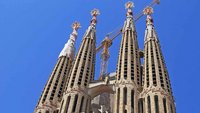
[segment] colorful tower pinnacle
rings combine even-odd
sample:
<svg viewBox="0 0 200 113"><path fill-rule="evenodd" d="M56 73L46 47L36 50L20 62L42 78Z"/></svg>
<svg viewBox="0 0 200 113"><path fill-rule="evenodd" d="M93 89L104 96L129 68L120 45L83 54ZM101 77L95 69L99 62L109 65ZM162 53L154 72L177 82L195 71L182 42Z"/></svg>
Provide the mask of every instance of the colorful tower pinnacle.
<svg viewBox="0 0 200 113"><path fill-rule="evenodd" d="M143 97L143 101L141 101L145 109L141 108L140 110L145 112L143 113L175 113L175 107L170 84L169 77L167 70L162 53L157 35L153 24L153 20L151 14L153 13L153 9L150 7L148 7L144 9L144 14L147 15L146 24L145 38L144 49L144 71L143 69L144 75L144 86L143 91L141 94L142 99Z"/></svg>
<svg viewBox="0 0 200 113"><path fill-rule="evenodd" d="M69 71L71 67L72 62L74 58L74 44L77 37L77 31L80 26L81 25L77 22L75 22L72 26L73 30L68 41L63 49L60 54L57 62L56 65L53 70L48 81L45 86L35 110L34 113L53 113L58 111L58 109L60 102L62 98L62 93L63 95L64 88Z"/></svg>
<svg viewBox="0 0 200 113"><path fill-rule="evenodd" d="M130 113L137 112L137 102L137 98L138 88L139 88L141 84L140 75L140 65L139 50L138 46L137 37L136 31L133 18L133 13L131 8L132 8L134 4L131 2L126 3L126 9L128 9L126 16L126 18L123 29L122 33L122 38L121 42L120 51L118 59L117 71L116 80L116 94L115 100L116 100L114 108L114 113Z"/></svg>
<svg viewBox="0 0 200 113"><path fill-rule="evenodd" d="M94 76L96 51L96 26L97 20L96 18L98 14L99 16L99 11L96 9L95 9L91 12L92 18L91 23L86 32L83 38L83 40L80 47L76 57L72 68L70 73L70 77L68 85L66 86L67 88L66 92L64 94L61 105L60 112L61 113L78 113L82 112L89 113L89 108L91 101L90 97L86 89L88 86L91 80L93 80Z"/></svg>

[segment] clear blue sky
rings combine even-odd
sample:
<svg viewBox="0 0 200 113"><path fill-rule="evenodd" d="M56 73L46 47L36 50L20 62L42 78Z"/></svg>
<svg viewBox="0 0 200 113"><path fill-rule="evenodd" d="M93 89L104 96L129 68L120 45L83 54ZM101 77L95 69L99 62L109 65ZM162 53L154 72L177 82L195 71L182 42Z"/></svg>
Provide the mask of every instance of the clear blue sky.
<svg viewBox="0 0 200 113"><path fill-rule="evenodd" d="M125 17L125 12L124 5L127 0L0 0L0 78L0 105L1 113L32 113L37 103L42 90L55 64L59 54L71 32L71 24L76 20L81 23L82 27L79 31L78 39L75 47L78 49L83 35L89 24L90 18L90 11L94 8L100 9L101 14L98 18L97 33L97 45L99 45L104 36L109 32L123 24ZM199 35L200 31L200 19L199 0L161 0L161 4L155 7L154 10L155 14L153 15L157 32L160 40L163 52L168 69L175 98L177 107L177 113L200 113L199 106L200 96L200 90L199 86L200 76L199 72L200 68L200 39ZM110 49L111 57L109 61L109 72L115 71L120 39L120 37L114 41L113 45ZM145 26L145 19L143 16L136 24L138 35L139 44L141 49L143 48L143 42ZM135 4L134 13L137 14L152 0L134 0ZM97 55L96 70L96 77L99 73L99 55Z"/></svg>

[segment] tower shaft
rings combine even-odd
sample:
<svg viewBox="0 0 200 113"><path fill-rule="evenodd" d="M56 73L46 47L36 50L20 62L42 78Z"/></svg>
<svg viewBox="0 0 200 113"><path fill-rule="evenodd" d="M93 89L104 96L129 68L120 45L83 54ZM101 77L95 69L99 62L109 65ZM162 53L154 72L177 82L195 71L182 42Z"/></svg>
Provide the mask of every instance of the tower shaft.
<svg viewBox="0 0 200 113"><path fill-rule="evenodd" d="M51 113L58 112L58 110L62 97L64 91L64 87L66 83L70 69L71 69L71 65L74 58L74 53L75 49L74 45L77 35L77 29L80 27L78 23L77 22L73 24L73 31L71 35L70 34L70 38L68 41L65 45L59 56L58 60L45 86L35 110L34 113Z"/></svg>
<svg viewBox="0 0 200 113"><path fill-rule="evenodd" d="M115 100L116 100L114 108L114 113L132 113L137 112L137 98L138 92L137 90L141 83L140 82L140 67L139 50L138 45L136 32L134 22L132 13L131 8L133 4L130 2L128 2L127 5L128 13L127 11L127 16L126 20L124 24L122 38L120 47L120 51L118 59L117 71L116 82L116 89Z"/></svg>
<svg viewBox="0 0 200 113"><path fill-rule="evenodd" d="M154 11L149 7L148 7L144 10L146 15L147 13L147 21L146 19L147 24L145 34L144 54L144 71L143 69L144 75L144 86L143 91L140 95L144 98L140 102L143 103L145 110L144 108L144 113L175 113L175 107L170 84L169 77L162 53L157 35L153 24L153 20L150 14Z"/></svg>
<svg viewBox="0 0 200 113"><path fill-rule="evenodd" d="M62 98L62 95L64 88L65 83L69 70L70 69L72 60L64 56L59 58L55 67L44 89L40 98L37 106L35 110L35 113L47 113L45 112L49 111L49 113L54 113L52 112L57 111L57 109Z"/></svg>
<svg viewBox="0 0 200 113"><path fill-rule="evenodd" d="M74 62L70 75L69 83L68 83L66 91L62 100L60 111L60 113L78 113L82 112L89 113L89 109L91 101L90 96L89 96L86 88L88 88L88 86L91 80L93 80L94 76L95 59L96 55L96 17L98 14L98 10L95 10L92 12L93 18L91 21L91 23L87 30L85 34L82 42Z"/></svg>

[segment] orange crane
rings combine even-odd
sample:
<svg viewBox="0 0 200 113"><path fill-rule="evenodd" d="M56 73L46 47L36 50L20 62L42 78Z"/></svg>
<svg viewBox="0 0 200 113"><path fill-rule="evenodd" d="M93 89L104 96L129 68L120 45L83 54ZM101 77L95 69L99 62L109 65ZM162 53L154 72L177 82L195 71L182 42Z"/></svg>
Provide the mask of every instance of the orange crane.
<svg viewBox="0 0 200 113"><path fill-rule="evenodd" d="M113 33L114 32L109 33L102 42L100 46L96 48L96 52L97 54L100 50L104 49L103 50L101 54L101 64L100 75L99 79L102 80L107 76L107 72L108 60L110 56L109 51L110 50L108 50L110 46L111 46L114 39L116 39L116 37L118 37L122 32L122 26L120 29ZM152 7L155 6L155 5L160 3L160 0L153 0L148 6ZM141 18L144 14L143 12L142 12L138 14L134 19L135 22Z"/></svg>

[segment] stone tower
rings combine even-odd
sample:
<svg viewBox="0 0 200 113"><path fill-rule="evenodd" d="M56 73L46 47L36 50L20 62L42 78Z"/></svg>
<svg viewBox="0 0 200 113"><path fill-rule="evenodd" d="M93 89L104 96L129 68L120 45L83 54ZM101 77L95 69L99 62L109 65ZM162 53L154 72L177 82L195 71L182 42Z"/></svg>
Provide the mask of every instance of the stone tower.
<svg viewBox="0 0 200 113"><path fill-rule="evenodd" d="M141 94L142 99L140 99L139 105L144 106L144 110L141 106L139 113L175 113L174 98L173 100L172 92L170 84L169 77L164 60L160 46L159 40L156 33L154 26L153 21L151 14L153 13L153 9L150 7L146 7L148 8L144 9L144 14L147 15L146 23L146 27L144 43L144 66L143 70L144 74L144 85L143 90Z"/></svg>
<svg viewBox="0 0 200 113"><path fill-rule="evenodd" d="M68 74L69 76L69 71L71 67L72 62L74 58L75 46L74 48L75 41L77 37L77 31L80 26L80 24L76 22L72 25L73 30L68 41L65 45L58 58L58 60L52 72L48 81L45 86L35 110L34 113L55 113L59 110L57 109L62 98L63 93L65 84L66 84L67 78Z"/></svg>
<svg viewBox="0 0 200 113"><path fill-rule="evenodd" d="M91 80L93 80L94 76L95 66L96 46L96 26L97 20L96 18L99 13L99 11L95 9L91 13L93 17L91 21L90 25L87 30L84 36L80 47L74 62L72 69L71 69L69 82L66 89L66 93L65 91L64 94L61 105L60 109L60 113L81 113L79 112L89 113L90 108L91 100L90 96L88 94L87 89Z"/></svg>
<svg viewBox="0 0 200 113"><path fill-rule="evenodd" d="M115 100L116 100L114 109L115 107L114 113L132 113L137 112L137 104L138 93L139 95L138 89L141 85L140 81L140 66L139 49L137 40L137 36L133 18L133 13L131 9L133 7L133 3L132 2L128 2L126 5L126 7L128 10L126 16L126 18L123 29L122 30L122 37L119 55L118 58L117 70L116 81L116 85L115 83L116 89Z"/></svg>
<svg viewBox="0 0 200 113"><path fill-rule="evenodd" d="M126 17L122 30L118 31L122 36L116 69L116 71L107 74L107 66L109 55L108 49L112 44L113 37L106 37L98 48L96 48L96 32L97 16L100 12L96 9L91 12L92 16L91 22L83 37L79 50L74 59L74 45L77 35L77 30L81 25L78 23L73 24L73 32L70 36L69 40L60 54L56 65L45 87L34 113L176 113L175 102L172 93L169 77L162 53L158 37L155 30L152 15L153 9L150 7L145 8L143 12L147 16L146 21L146 26L144 44L144 50L140 50L138 45L136 28L135 25L136 19L133 15L132 8L134 4L131 1L125 4L127 10ZM103 59L101 70L100 79L94 81L95 63L96 54L100 47L104 47L103 55L102 61ZM157 4L160 0L154 0ZM103 44L107 43L107 45L103 45Z"/></svg>

